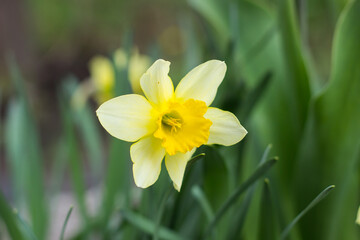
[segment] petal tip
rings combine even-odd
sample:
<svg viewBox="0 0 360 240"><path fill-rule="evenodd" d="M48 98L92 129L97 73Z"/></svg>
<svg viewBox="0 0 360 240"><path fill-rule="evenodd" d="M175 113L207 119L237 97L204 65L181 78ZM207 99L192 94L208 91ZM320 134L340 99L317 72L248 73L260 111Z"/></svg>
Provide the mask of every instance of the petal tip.
<svg viewBox="0 0 360 240"><path fill-rule="evenodd" d="M149 187L153 185L157 180L159 175L157 176L155 180L151 181L148 180L142 176L136 176L135 171L136 173L135 166L136 165L134 162L133 167L133 176L134 182L137 187L142 188L144 189Z"/></svg>
<svg viewBox="0 0 360 240"><path fill-rule="evenodd" d="M173 183L173 185L176 191L180 192L181 186L176 185L178 184Z"/></svg>
<svg viewBox="0 0 360 240"><path fill-rule="evenodd" d="M225 60L221 60L216 59L212 60L209 61L217 62L219 65L224 65L226 68L226 64Z"/></svg>
<svg viewBox="0 0 360 240"><path fill-rule="evenodd" d="M171 62L168 61L163 59L159 59L157 60L152 64L164 64L168 66L166 67L169 67L171 63Z"/></svg>

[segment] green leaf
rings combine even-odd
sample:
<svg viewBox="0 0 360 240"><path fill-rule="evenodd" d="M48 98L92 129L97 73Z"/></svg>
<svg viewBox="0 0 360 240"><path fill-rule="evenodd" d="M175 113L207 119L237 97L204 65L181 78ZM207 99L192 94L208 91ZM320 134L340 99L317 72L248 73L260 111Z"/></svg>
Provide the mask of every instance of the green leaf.
<svg viewBox="0 0 360 240"><path fill-rule="evenodd" d="M20 230L18 225L17 224L15 216L11 208L6 201L5 197L3 195L1 191L0 193L0 218L2 219L6 226L8 232L12 240L13 239L21 240L25 239Z"/></svg>
<svg viewBox="0 0 360 240"><path fill-rule="evenodd" d="M26 148L24 139L20 137L26 130L25 122L26 118L24 107L21 101L17 99L9 102L7 116L5 123L5 127L4 142L8 162L7 163L11 172L11 179L13 183L13 187L15 202L19 205L25 203L26 192L24 192L26 180L26 171L27 169L23 167L24 157L21 150ZM24 164L27 164L26 160Z"/></svg>
<svg viewBox="0 0 360 240"><path fill-rule="evenodd" d="M270 184L268 179L265 179L264 182L261 200L261 208L260 213L261 211L258 234L258 239L261 240L271 240L278 239L277 225L276 220L273 202L270 190Z"/></svg>
<svg viewBox="0 0 360 240"><path fill-rule="evenodd" d="M112 137L106 132L106 134L109 138L110 142L108 152L109 152L108 161L106 169L104 189L102 204L103 208L101 214L102 223L106 226L108 224L114 209L121 207L116 200L120 193L126 205L131 191L132 173L132 169L131 167L132 163L130 159L129 148L129 144L116 138ZM128 79L128 74L127 69L123 69L115 68L116 70L115 95L117 96L130 93L131 91L130 83ZM124 35L125 49L128 53L132 42L131 34L127 31ZM115 61L113 57L112 61L115 67ZM98 126L102 125L98 122ZM101 128L105 133L105 130Z"/></svg>
<svg viewBox="0 0 360 240"><path fill-rule="evenodd" d="M222 45L222 48L224 48L230 39L230 31L227 17L228 15L226 9L224 9L224 4L221 4L217 1L211 0L188 0L189 5L200 13L214 29L215 35L218 39L218 44Z"/></svg>
<svg viewBox="0 0 360 240"><path fill-rule="evenodd" d="M272 77L272 73L271 72L267 72L260 80L258 84L256 86L247 96L242 105L240 118L244 124L250 117L252 112L252 111L256 109L257 104L264 94L270 82Z"/></svg>
<svg viewBox="0 0 360 240"><path fill-rule="evenodd" d="M285 228L281 234L281 239L285 239L288 235L295 224L310 210L315 206L329 194L335 187L333 184L322 191L306 208L298 214L294 220Z"/></svg>
<svg viewBox="0 0 360 240"><path fill-rule="evenodd" d="M14 215L16 215L17 219L20 224L22 231L25 235L26 237L24 238L31 240L36 240L38 239L33 231L33 229L29 225L20 215L17 209L14 209Z"/></svg>
<svg viewBox="0 0 360 240"><path fill-rule="evenodd" d="M234 212L233 223L229 229L230 229L228 233L228 239L235 239L236 237L241 235L242 230L244 226L246 217L255 192L255 190L258 184L256 182L254 185L250 187L240 207L239 211ZM268 159L269 153L273 145L269 144L265 150L261 158L258 166L261 166Z"/></svg>
<svg viewBox="0 0 360 240"><path fill-rule="evenodd" d="M80 131L82 138L82 142L83 140L85 146L86 154L90 161L91 170L93 178L99 178L102 173L103 175L103 159L102 146L100 137L99 132L99 125L94 112L90 108L87 104L83 107L78 109L73 109L74 118L76 122L76 125Z"/></svg>
<svg viewBox="0 0 360 240"><path fill-rule="evenodd" d="M288 79L288 89L293 97L292 99L294 108L292 113L298 121L296 125L299 134L304 126L307 114L309 101L310 101L310 86L308 73L302 53L303 52L302 47L298 24L296 20L294 1L292 0L279 1L279 23L285 57L288 69L287 73Z"/></svg>
<svg viewBox="0 0 360 240"><path fill-rule="evenodd" d="M251 186L261 177L277 162L277 158L274 158L260 165L252 175L234 191L226 201L216 213L214 217L208 226L205 232L204 237L206 237L212 232L216 225L227 211L235 204L237 200L241 195L243 193Z"/></svg>
<svg viewBox="0 0 360 240"><path fill-rule="evenodd" d="M63 130L66 138L68 158L73 189L74 190L76 199L79 205L79 210L86 225L88 220L88 215L86 206L85 201L85 195L86 187L81 155L79 150L79 146L77 138L75 134L75 124L70 107L70 102L68 101L72 95L74 89L73 86L72 79L68 79L63 86L63 88L59 98Z"/></svg>
<svg viewBox="0 0 360 240"><path fill-rule="evenodd" d="M196 185L192 187L191 192L194 197L198 202L200 205L206 216L209 221L214 217L214 213L209 201L205 194L202 190L198 185Z"/></svg>
<svg viewBox="0 0 360 240"><path fill-rule="evenodd" d="M205 152L206 159L203 161L204 171L203 169L204 181L204 191L214 209L218 209L222 203L228 195L229 191L229 185L228 172L223 158L214 147L206 147Z"/></svg>
<svg viewBox="0 0 360 240"><path fill-rule="evenodd" d="M64 238L64 236L67 224L72 212L73 208L73 207L72 205L69 209L64 222L62 228L60 238L60 240L63 240Z"/></svg>
<svg viewBox="0 0 360 240"><path fill-rule="evenodd" d="M295 0L282 0L277 2L279 7L278 21L281 38L282 51L284 55L285 66L284 64L286 81L282 82L283 87L286 89L286 100L289 107L290 114L287 120L287 131L281 131L279 128L279 133L283 138L287 146L280 148L279 156L283 159L296 159L295 154L305 127L311 95L310 82L309 75L304 58L298 23L294 4ZM280 171L283 172L283 177L282 182L286 184L290 183L289 179L291 179L295 166L296 161L284 161L280 166ZM290 136L286 137L290 132Z"/></svg>
<svg viewBox="0 0 360 240"><path fill-rule="evenodd" d="M157 216L155 224L155 229L153 233L153 240L157 240L159 239L159 235L160 227L164 212L165 208L169 198L173 192L174 190L172 185L172 183L163 195L162 202L161 200L160 204L157 209Z"/></svg>
<svg viewBox="0 0 360 240"><path fill-rule="evenodd" d="M269 62L269 58L277 57L267 53L269 50L269 46L274 45L273 40L277 33L275 25L275 18L271 12L253 2L247 1L237 1L235 6L230 6L237 9L238 21L237 38L233 40L236 42L235 45L234 59L235 63L232 68L229 67L228 71L233 71L235 76L239 75L245 78L247 84L252 87L256 86L256 81L274 67L270 64L274 62Z"/></svg>
<svg viewBox="0 0 360 240"><path fill-rule="evenodd" d="M145 232L150 234L154 234L155 228L156 228L155 223L148 219L144 217L129 210L123 210L122 209L121 214L124 218L126 220L132 224L139 229ZM159 236L161 239L176 240L182 240L186 238L184 238L180 236L175 232L164 227L160 226L159 229Z"/></svg>
<svg viewBox="0 0 360 240"><path fill-rule="evenodd" d="M187 165L186 168L190 168L194 163L205 157L206 154L205 153L201 153L193 157L189 160Z"/></svg>
<svg viewBox="0 0 360 240"><path fill-rule="evenodd" d="M203 177L202 178L203 166L203 162L199 160L204 158L205 154L203 153L197 155L190 159L186 167L182 185L180 193L175 194L173 206L169 214L169 222L168 226L172 229L179 229L179 232L186 234L193 233L202 226L202 222L199 221L199 217L201 216L201 212L197 209L197 204L191 196L191 187L197 184L201 184Z"/></svg>
<svg viewBox="0 0 360 240"><path fill-rule="evenodd" d="M52 165L50 172L50 196L53 196L58 193L61 188L65 175L67 163L68 150L65 136L61 136L56 145L55 150L54 157Z"/></svg>
<svg viewBox="0 0 360 240"><path fill-rule="evenodd" d="M298 170L296 175L297 183L296 187L298 206L304 206L314 194L325 185L332 183L336 185L339 193L309 213L299 225L304 233L304 238L313 237L320 240L324 239L328 240L339 239L358 239L358 230L353 223L354 214L358 201L359 192L358 168L360 145L360 99L359 95L360 89L360 46L359 42L360 36L360 25L355 23L359 20L360 1L351 1L341 14L337 24L333 42L331 73L329 82L322 92L313 99L306 131L300 149ZM306 171L306 178L302 177Z"/></svg>
<svg viewBox="0 0 360 240"><path fill-rule="evenodd" d="M187 17L179 18L181 27L184 32L184 41L186 45L184 56L184 70L187 71L182 74L185 74L200 63L202 59L201 50L201 44L196 37L197 37L196 33L196 28L191 18Z"/></svg>
<svg viewBox="0 0 360 240"><path fill-rule="evenodd" d="M44 184L42 151L37 128L29 103L23 78L13 56L7 59L13 83L17 91L17 99L13 106L15 111L11 110L11 114L6 124L10 125L6 135L8 140L7 151L9 151L9 162L15 161L11 164L14 175L17 192L22 191L20 201L24 201L30 216L32 225L35 233L40 239L44 239L46 234L48 219L47 205L45 199L45 193ZM21 119L10 119L14 117L21 117ZM15 122L10 122L10 120Z"/></svg>
<svg viewBox="0 0 360 240"><path fill-rule="evenodd" d="M102 206L103 206L102 213L102 218L105 224L107 224L112 213L116 206L116 202L117 196L120 192L125 199L128 198L131 190L131 176L132 178L131 162L129 154L129 148L128 144L117 139L111 137L110 147L110 151L104 188L104 194Z"/></svg>

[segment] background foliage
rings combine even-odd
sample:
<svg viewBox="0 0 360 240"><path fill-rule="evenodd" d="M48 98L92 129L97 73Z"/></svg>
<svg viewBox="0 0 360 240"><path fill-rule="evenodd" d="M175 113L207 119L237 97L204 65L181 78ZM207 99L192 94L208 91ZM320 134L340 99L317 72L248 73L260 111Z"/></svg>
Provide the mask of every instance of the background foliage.
<svg viewBox="0 0 360 240"><path fill-rule="evenodd" d="M0 69L0 104L1 108L0 129L1 148L0 239L8 239L263 239L314 239L318 240L359 239L359 226L355 225L356 212L359 205L360 115L360 26L358 22L360 11L360 2L341 0L294 1L290 0L260 0L116 1L30 1L3 1L0 14L7 24L1 26L0 52L4 57ZM129 156L129 144L113 138L102 129L94 113L99 103L91 100L76 108L72 102L74 94L89 75L87 64L92 56L102 54L110 58L115 71L115 95L131 93L128 77L129 67L118 67L114 51L121 47L129 56L135 47L153 59L162 58L172 61L170 76L176 84L191 68L209 59L223 59L227 65L227 73L213 105L234 112L249 133L241 143L231 147L212 146L200 148L187 168L181 193L174 190L165 170L155 185L146 190L134 187ZM53 211L61 208L60 216Z"/></svg>

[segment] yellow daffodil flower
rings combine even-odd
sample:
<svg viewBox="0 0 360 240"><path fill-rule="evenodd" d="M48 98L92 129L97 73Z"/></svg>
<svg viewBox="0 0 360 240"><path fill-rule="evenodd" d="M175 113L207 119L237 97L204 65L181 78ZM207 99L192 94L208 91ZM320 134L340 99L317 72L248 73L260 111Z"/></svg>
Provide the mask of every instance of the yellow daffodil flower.
<svg viewBox="0 0 360 240"><path fill-rule="evenodd" d="M102 126L113 136L122 140L135 143L130 147L130 154L133 165L133 172L135 183L138 187L146 188L152 185L157 180L160 173L162 161L164 157L167 170L175 188L180 192L186 165L197 148L204 144L219 144L227 146L232 145L242 140L247 133L234 114L210 106L216 95L217 90L223 79L226 71L226 63L216 60L211 60L200 65L189 72L180 82L174 92L173 82L168 75L170 66L170 62L159 59L141 77L140 84L146 98L140 95L134 94L123 95L112 99L102 104L97 111L97 115Z"/></svg>

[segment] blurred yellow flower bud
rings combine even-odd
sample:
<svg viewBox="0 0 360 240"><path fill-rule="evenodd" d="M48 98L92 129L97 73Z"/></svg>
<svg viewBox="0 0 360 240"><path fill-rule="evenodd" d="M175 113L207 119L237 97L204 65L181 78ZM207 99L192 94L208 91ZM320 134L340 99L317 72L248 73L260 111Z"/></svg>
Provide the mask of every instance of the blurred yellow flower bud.
<svg viewBox="0 0 360 240"><path fill-rule="evenodd" d="M128 61L127 53L121 48L118 48L114 53L114 58L115 66L120 70L125 69L127 67Z"/></svg>
<svg viewBox="0 0 360 240"><path fill-rule="evenodd" d="M134 48L132 55L130 56L128 68L128 75L131 86L134 93L139 94L143 94L142 91L140 84L140 79L141 77L151 65L151 59L147 55L143 55L139 54L138 50Z"/></svg>
<svg viewBox="0 0 360 240"><path fill-rule="evenodd" d="M77 108L82 107L90 96L94 95L96 101L100 104L114 97L116 69L119 71L128 70L128 76L133 92L139 94L143 94L140 85L140 79L141 77L151 65L151 60L148 56L139 54L138 50L134 49L130 57L121 47L114 52L113 56L114 64L109 58L102 56L96 56L91 59L89 63L90 81L83 81L75 92L72 101L73 107Z"/></svg>
<svg viewBox="0 0 360 240"><path fill-rule="evenodd" d="M113 65L109 59L105 57L101 56L96 56L90 60L89 66L90 70L90 78L96 90L96 100L101 103L113 97L114 93L113 94L115 82L115 73Z"/></svg>
<svg viewBox="0 0 360 240"><path fill-rule="evenodd" d="M356 221L356 224L360 225L360 206L357 213L357 217L355 223Z"/></svg>

